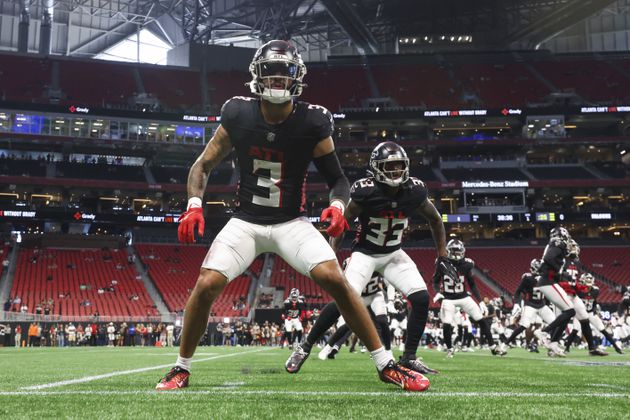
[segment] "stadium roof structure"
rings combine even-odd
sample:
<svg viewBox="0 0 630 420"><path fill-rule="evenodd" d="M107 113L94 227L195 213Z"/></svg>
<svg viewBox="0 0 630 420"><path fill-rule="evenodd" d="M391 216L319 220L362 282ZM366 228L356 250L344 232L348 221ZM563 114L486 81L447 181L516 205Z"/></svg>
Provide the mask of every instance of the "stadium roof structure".
<svg viewBox="0 0 630 420"><path fill-rule="evenodd" d="M421 36L465 35L475 42L458 47L467 50L512 49L517 48L531 49L586 18L608 8L615 14L628 5L625 0L480 0L472 2L465 0L356 0L352 1L340 0L0 0L0 50L19 50L20 29L30 22L28 41L22 41L22 51L40 51L41 38L46 35L46 22L50 28L50 53L72 56L93 57L144 28L174 47L190 41L223 45L257 46L262 41L274 38L291 38L305 51L308 59L323 60L330 54L378 54L398 52L400 36Z"/></svg>

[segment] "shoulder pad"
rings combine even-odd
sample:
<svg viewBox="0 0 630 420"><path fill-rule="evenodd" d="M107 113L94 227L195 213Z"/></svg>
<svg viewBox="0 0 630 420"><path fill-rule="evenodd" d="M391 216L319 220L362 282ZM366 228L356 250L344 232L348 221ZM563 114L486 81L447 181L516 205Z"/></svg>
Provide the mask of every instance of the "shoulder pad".
<svg viewBox="0 0 630 420"><path fill-rule="evenodd" d="M359 202L366 196L373 191L376 186L374 179L371 177L365 177L367 178L362 178L354 182L351 187L350 193L353 200Z"/></svg>
<svg viewBox="0 0 630 420"><path fill-rule="evenodd" d="M554 238L550 240L549 245L552 246L563 249L567 247L566 246L561 240L557 238Z"/></svg>
<svg viewBox="0 0 630 420"><path fill-rule="evenodd" d="M412 184L412 185L417 186L424 188L426 188L426 184L422 181L419 179L415 177L409 177L409 179Z"/></svg>
<svg viewBox="0 0 630 420"><path fill-rule="evenodd" d="M307 113L307 121L311 123L316 129L321 139L327 138L333 134L334 122L333 117L329 110L323 106L314 104L304 103L308 106Z"/></svg>
<svg viewBox="0 0 630 420"><path fill-rule="evenodd" d="M468 264L472 265L474 268L475 262L470 258L465 258L464 261Z"/></svg>

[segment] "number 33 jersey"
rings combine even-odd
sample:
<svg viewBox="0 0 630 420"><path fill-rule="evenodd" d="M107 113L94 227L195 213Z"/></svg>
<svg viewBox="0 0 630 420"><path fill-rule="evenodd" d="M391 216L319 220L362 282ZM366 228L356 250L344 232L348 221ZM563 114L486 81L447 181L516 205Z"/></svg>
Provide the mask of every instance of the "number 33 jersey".
<svg viewBox="0 0 630 420"><path fill-rule="evenodd" d="M410 177L399 189L395 195L389 195L385 186L378 183L371 177L356 180L351 189L351 200L362 208L359 217L360 223L352 250L368 254L385 254L393 252L400 248L403 234L408 225L409 219L427 199L428 192L424 183L416 178Z"/></svg>
<svg viewBox="0 0 630 420"><path fill-rule="evenodd" d="M279 124L269 124L264 120L260 107L260 100L246 97L235 97L224 103L221 114L221 124L228 134L237 156L240 169L240 177L237 194L238 206L235 217L252 223L263 224L274 224L286 222L304 214L306 177L308 165L312 161L314 148L318 143L331 135L333 131L333 121L331 113L323 107L302 102L295 102L293 111L285 121Z"/></svg>

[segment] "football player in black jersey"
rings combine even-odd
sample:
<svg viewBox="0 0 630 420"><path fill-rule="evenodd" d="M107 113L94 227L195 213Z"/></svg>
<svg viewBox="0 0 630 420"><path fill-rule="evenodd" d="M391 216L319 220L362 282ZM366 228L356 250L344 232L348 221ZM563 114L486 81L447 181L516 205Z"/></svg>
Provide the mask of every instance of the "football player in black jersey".
<svg viewBox="0 0 630 420"><path fill-rule="evenodd" d="M379 144L373 149L369 162L369 176L355 181L351 189L351 198L345 213L346 219L351 220L358 218L360 223L353 246L351 257L345 272L349 282L358 293L363 289L375 271L383 275L384 280L403 293L411 304L407 325L407 333L404 352L400 361L401 365L420 373L437 373L416 359L416 352L428 318L429 296L425 282L412 259L401 248L402 237L412 215L419 214L428 221L438 254L436 265L439 270L454 272L452 265L446 257L446 247L445 230L441 216L428 198L427 188L421 180L409 176L409 160L405 151L399 144L388 141ZM319 320L313 327L303 346L304 353L308 354L313 345L336 320L338 313L335 304L329 304L323 310ZM296 373L305 359L291 357L286 363L287 370ZM332 247L338 250L343 237L332 238Z"/></svg>
<svg viewBox="0 0 630 420"><path fill-rule="evenodd" d="M452 337L455 319L456 308L459 308L469 315L471 319L479 325L481 335L486 337L486 341L490 346L492 354L502 356L506 354L505 349L493 339L491 329L491 318L484 318L479 306L466 291L465 283L467 283L470 290L477 300L481 302L481 297L474 280L472 273L474 266L474 260L465 257L465 246L460 240L452 239L447 245L447 255L455 269L456 273L447 273L436 271L433 280L435 290L439 291L434 297L434 302L441 301L440 318L442 322L444 339L447 350L447 357L452 358L454 354L452 343Z"/></svg>
<svg viewBox="0 0 630 420"><path fill-rule="evenodd" d="M257 50L249 67L252 78L249 86L256 98L234 97L224 104L221 114L221 124L191 168L188 178L188 204L186 212L179 219L178 235L180 242L194 242L194 230L202 236L204 225L202 200L209 175L219 162L234 150L239 162L240 178L237 196L239 205L235 214L215 238L203 263L196 285L187 302L179 356L175 366L156 386L160 391L187 387L191 360L200 338L205 330L211 304L230 281L246 270L259 253L272 252L281 257L298 272L312 278L336 300L346 321L371 351L381 379L409 390L421 391L429 387L426 378L398 365L383 347L366 309L343 275L334 252L324 238L304 216L304 191L308 166L312 160L330 188L330 205L321 215L322 222L331 222L326 232L331 236L339 236L348 225L343 215L349 196L349 183L343 172L334 149L332 116L325 108L295 100L302 92L306 68L296 48L287 41L275 40L267 43Z"/></svg>
<svg viewBox="0 0 630 420"><path fill-rule="evenodd" d="M517 336L528 328L536 323L537 317L540 317L547 324L553 322L555 316L552 310L546 305L545 298L537 287L537 277L541 264L541 260L537 259L533 259L530 263L530 272L522 274L520 283L515 292L513 314L521 313L518 327L514 329L510 337L506 340L506 344L509 344L515 340ZM521 307L520 301L523 302Z"/></svg>
<svg viewBox="0 0 630 420"><path fill-rule="evenodd" d="M386 350L390 352L391 346L391 338L387 313L387 306L384 293L384 281L382 276L375 272L370 280L362 291L361 296L364 303L369 309L382 342ZM352 332L341 316L337 322L337 329L334 334L330 337L325 346L318 355L318 359L325 360L329 358L334 358L340 347L346 342ZM344 269L347 265L348 258L341 264Z"/></svg>
<svg viewBox="0 0 630 420"><path fill-rule="evenodd" d="M564 290L558 283L562 280L566 262L570 250L569 246L570 234L564 227L554 227L550 233L550 240L544 251L541 266L537 277L539 290L561 313L541 331L537 330L535 334L549 351L550 356L564 357L564 351L558 343L564 331L571 319L576 313L573 303Z"/></svg>
<svg viewBox="0 0 630 420"><path fill-rule="evenodd" d="M302 338L303 327L302 322L302 314L306 307L304 300L297 288L294 288L290 290L289 296L284 302L284 311L283 315L284 325L284 331L281 343L283 348L285 340L291 345L295 342L300 343Z"/></svg>

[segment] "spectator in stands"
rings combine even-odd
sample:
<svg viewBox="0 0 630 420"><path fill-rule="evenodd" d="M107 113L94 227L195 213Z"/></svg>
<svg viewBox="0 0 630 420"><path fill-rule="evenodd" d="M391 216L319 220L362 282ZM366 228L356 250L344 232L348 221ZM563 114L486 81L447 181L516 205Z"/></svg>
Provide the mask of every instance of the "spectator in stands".
<svg viewBox="0 0 630 420"><path fill-rule="evenodd" d="M16 296L13 301L13 311L17 312L20 311L21 307L21 300L20 296Z"/></svg>
<svg viewBox="0 0 630 420"><path fill-rule="evenodd" d="M10 263L8 258L7 260L6 257L2 262L2 274L4 274L8 269Z"/></svg>
<svg viewBox="0 0 630 420"><path fill-rule="evenodd" d="M25 303L24 302L20 308L20 312L23 313L28 313L28 305Z"/></svg>
<svg viewBox="0 0 630 420"><path fill-rule="evenodd" d="M6 312L8 312L10 311L12 306L12 302L13 302L10 296L4 304L3 310Z"/></svg>

